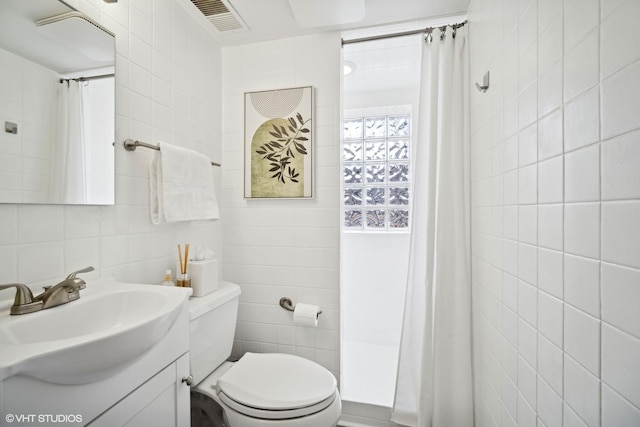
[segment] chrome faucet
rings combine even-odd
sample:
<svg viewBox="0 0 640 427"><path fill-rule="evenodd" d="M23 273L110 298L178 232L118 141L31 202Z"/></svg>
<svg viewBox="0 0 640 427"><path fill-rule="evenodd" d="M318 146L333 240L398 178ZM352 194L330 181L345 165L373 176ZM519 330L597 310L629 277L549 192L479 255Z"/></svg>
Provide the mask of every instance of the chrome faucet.
<svg viewBox="0 0 640 427"><path fill-rule="evenodd" d="M91 266L72 273L65 279L54 286L44 286L43 293L35 297L27 286L22 284L18 284L0 285L0 290L12 287L16 287L17 290L15 300L11 310L12 315L29 313L53 307L73 301L80 298L80 290L85 288L86 282L81 278L75 276L80 273L85 273L95 270Z"/></svg>

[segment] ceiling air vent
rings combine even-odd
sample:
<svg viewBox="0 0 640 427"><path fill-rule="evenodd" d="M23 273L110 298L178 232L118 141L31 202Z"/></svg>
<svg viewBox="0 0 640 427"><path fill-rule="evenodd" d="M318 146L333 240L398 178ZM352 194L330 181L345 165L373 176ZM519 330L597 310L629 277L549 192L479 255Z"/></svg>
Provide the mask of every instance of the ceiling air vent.
<svg viewBox="0 0 640 427"><path fill-rule="evenodd" d="M222 32L242 30L248 30L246 25L228 2L223 0L191 0L192 2L214 26L218 31Z"/></svg>

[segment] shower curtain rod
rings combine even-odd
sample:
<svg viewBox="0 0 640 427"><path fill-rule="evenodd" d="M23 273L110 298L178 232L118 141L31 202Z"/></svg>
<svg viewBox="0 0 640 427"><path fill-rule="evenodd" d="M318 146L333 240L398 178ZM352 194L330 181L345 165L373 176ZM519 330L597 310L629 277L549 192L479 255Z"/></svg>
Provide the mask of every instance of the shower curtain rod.
<svg viewBox="0 0 640 427"><path fill-rule="evenodd" d="M346 39L341 39L342 46L349 44L359 43L364 42L406 36L419 34L430 33L436 29L442 29L447 27L451 27L455 29L459 28L465 25L467 22L466 20L460 23L448 24L440 26L432 27L427 27L422 29L403 32L385 34L374 36L351 39L345 40Z"/></svg>
<svg viewBox="0 0 640 427"><path fill-rule="evenodd" d="M113 77L116 75L113 73L109 74L106 74L93 76L85 77L79 77L75 78L63 79L62 78L58 81L61 83L66 82L73 80L73 81L82 82L100 79L111 77Z"/></svg>

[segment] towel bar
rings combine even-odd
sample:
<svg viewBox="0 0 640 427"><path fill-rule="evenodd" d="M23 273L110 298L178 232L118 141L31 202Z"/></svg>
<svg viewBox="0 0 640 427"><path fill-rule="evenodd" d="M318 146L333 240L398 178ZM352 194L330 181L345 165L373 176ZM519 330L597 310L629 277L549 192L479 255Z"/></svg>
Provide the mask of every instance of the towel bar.
<svg viewBox="0 0 640 427"><path fill-rule="evenodd" d="M130 151L135 151L138 146L155 150L160 151L160 147L153 145L140 141L129 139L128 139L124 141L124 146L125 150ZM212 166L222 167L221 166L221 164L211 161Z"/></svg>

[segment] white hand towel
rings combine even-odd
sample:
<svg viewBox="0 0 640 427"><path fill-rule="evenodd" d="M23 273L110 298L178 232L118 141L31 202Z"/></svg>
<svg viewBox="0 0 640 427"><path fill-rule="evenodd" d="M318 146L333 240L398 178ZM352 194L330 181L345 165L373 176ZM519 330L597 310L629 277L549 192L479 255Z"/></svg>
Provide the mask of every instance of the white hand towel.
<svg viewBox="0 0 640 427"><path fill-rule="evenodd" d="M154 224L184 221L214 219L219 218L219 211L214 190L213 169L209 158L192 150L161 142L159 144L160 150L154 153L150 167L150 205L152 221Z"/></svg>

